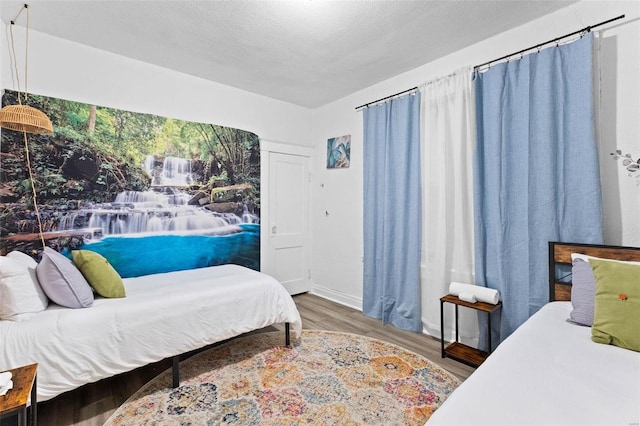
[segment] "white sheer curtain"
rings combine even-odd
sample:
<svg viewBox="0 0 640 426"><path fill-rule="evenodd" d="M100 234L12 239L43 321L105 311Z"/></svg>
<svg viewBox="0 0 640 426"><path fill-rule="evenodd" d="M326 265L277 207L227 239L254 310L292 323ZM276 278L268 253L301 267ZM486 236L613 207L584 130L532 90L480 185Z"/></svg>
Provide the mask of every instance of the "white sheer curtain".
<svg viewBox="0 0 640 426"><path fill-rule="evenodd" d="M423 206L421 277L422 321L427 333L440 338L440 297L448 293L450 281L474 283L474 268L472 159L476 138L475 115L475 102L471 68L464 68L449 76L426 83L419 88L422 94L422 130L421 134ZM470 343L477 342L478 329L476 311L460 308L459 328L461 339ZM446 311L445 339L450 340L455 330L453 313ZM446 304L448 310L452 305Z"/></svg>

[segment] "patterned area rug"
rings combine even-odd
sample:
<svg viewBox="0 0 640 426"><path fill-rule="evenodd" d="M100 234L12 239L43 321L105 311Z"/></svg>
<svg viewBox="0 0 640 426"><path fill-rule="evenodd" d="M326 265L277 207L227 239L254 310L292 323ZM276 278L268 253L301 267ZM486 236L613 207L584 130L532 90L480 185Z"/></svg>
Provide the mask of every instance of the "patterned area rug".
<svg viewBox="0 0 640 426"><path fill-rule="evenodd" d="M283 332L259 333L236 339L198 354L180 363L181 387L170 389L171 370L165 371L144 386L111 416L105 425L140 425L144 424L183 425L422 425L459 384L459 380L439 366L412 352L382 341L352 334L305 330L293 348L282 347Z"/></svg>

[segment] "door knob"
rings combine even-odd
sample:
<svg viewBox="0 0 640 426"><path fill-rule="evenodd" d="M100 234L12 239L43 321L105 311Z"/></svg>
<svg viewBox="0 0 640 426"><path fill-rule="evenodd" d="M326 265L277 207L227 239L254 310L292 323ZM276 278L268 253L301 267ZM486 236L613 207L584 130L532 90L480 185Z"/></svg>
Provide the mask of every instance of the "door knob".
<svg viewBox="0 0 640 426"><path fill-rule="evenodd" d="M271 232L272 230L272 234L276 234L277 230L277 227L275 226L273 226Z"/></svg>

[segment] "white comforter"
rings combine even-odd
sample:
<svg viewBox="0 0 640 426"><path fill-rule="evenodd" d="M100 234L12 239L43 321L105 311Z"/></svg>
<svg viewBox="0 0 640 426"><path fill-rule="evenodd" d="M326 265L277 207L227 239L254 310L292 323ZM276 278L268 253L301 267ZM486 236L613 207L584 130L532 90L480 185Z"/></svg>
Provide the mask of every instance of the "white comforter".
<svg viewBox="0 0 640 426"><path fill-rule="evenodd" d="M571 308L570 302L554 302L546 305L505 340L497 349L444 403L428 421L428 426L445 425L631 425L640 423L640 353L608 345L591 342L591 329L566 322Z"/></svg>
<svg viewBox="0 0 640 426"><path fill-rule="evenodd" d="M291 322L292 338L298 338L301 330L301 320L294 302L282 285L270 276L237 265L225 265L124 279L127 297L123 299L96 299L92 307L84 309L65 309L52 304L47 310L23 322L0 321L0 370L38 362L38 401L44 401L85 384L183 353L272 324Z"/></svg>

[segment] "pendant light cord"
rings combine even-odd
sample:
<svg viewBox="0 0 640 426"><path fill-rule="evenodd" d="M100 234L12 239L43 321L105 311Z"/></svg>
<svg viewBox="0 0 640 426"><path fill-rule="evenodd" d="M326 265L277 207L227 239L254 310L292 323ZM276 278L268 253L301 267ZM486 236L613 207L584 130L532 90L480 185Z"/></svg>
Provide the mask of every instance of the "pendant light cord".
<svg viewBox="0 0 640 426"><path fill-rule="evenodd" d="M33 176L31 164L30 157L28 142L27 137L27 133L23 131L23 137L25 154L27 163L27 167L29 175L34 207L38 224L39 234L43 249L46 247L46 246L43 234L43 228L41 218L37 201L37 195L35 187L35 180Z"/></svg>
<svg viewBox="0 0 640 426"><path fill-rule="evenodd" d="M27 13L26 21L25 44L25 67L24 71L25 83L24 97L26 102L28 98L28 89L27 85L28 77L28 56L30 15L28 5L25 4L15 18L10 23L10 28L11 48L13 56L13 62L16 82L18 95L17 96L19 105L22 105L21 98L20 82L17 64L18 60L15 49L15 42L13 29L15 22L24 10L26 9Z"/></svg>
<svg viewBox="0 0 640 426"><path fill-rule="evenodd" d="M28 57L29 35L29 19L30 17L28 5L26 3L16 17L11 21L10 26L11 48L13 56L13 62L17 87L17 96L18 104L22 105L19 75L17 62L18 60L15 49L15 42L13 30L14 23L26 8L27 14L26 18L25 53L25 65L24 74L25 82L24 101L27 102L28 98L28 90L27 86L28 76ZM39 234L43 249L47 246L43 234L43 228L37 198L37 192L35 188L35 181L32 170L28 140L27 136L27 132L23 130L23 135L24 149L29 177L35 214L37 219Z"/></svg>

